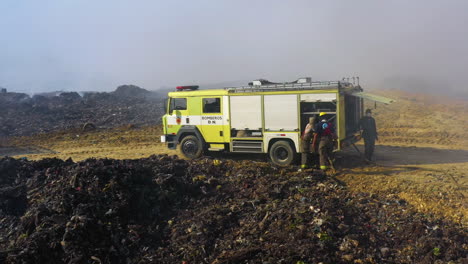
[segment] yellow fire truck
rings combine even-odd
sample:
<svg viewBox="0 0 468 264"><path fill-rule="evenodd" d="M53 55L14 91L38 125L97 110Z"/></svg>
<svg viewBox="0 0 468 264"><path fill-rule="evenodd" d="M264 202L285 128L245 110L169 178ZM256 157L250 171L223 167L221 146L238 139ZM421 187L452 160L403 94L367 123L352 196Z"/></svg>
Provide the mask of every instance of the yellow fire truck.
<svg viewBox="0 0 468 264"><path fill-rule="evenodd" d="M178 86L175 91L168 94L169 98L167 102L166 113L163 117L163 128L164 134L161 138L161 142L165 142L170 149L178 148L184 156L191 159L200 157L207 151L220 151L242 153L267 153L274 164L281 166L289 165L295 160L296 154L302 152L300 141L301 135L310 117L322 112L327 112L326 118L335 125L338 138L337 150L350 145L360 138L356 136L359 131L358 123L363 114L363 98L386 103L390 103L391 99L364 93L359 84L346 81L312 81L308 77L299 79L293 82L281 83L274 83L264 80L258 80L251 82L248 86L201 90L196 86Z"/></svg>

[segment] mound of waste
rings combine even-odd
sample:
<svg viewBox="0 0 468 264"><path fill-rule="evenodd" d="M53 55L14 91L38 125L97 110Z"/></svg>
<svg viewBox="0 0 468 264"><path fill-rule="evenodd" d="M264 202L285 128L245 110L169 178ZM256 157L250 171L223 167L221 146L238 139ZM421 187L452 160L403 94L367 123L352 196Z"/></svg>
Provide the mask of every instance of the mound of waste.
<svg viewBox="0 0 468 264"><path fill-rule="evenodd" d="M318 172L296 172L291 169L279 169L262 162L203 159L189 162L172 156L159 155L137 160L90 159L76 163L70 160L46 159L36 162L6 158L0 160L0 263L245 263L467 263L467 233L462 227L414 212L404 201L396 198L351 193L339 182Z"/></svg>
<svg viewBox="0 0 468 264"><path fill-rule="evenodd" d="M18 93L0 93L0 104L3 108L0 112L0 137L13 136L26 136L41 133L80 128L84 128L88 124L95 128L108 128L129 125L152 125L159 124L164 110L164 100L162 94L148 91L135 85L121 85L113 92L107 93L87 92L81 95L76 92L67 92L40 94L30 97L26 94Z"/></svg>
<svg viewBox="0 0 468 264"><path fill-rule="evenodd" d="M151 97L152 93L147 90L144 89L134 85L122 85L118 87L117 88L112 94L122 97Z"/></svg>

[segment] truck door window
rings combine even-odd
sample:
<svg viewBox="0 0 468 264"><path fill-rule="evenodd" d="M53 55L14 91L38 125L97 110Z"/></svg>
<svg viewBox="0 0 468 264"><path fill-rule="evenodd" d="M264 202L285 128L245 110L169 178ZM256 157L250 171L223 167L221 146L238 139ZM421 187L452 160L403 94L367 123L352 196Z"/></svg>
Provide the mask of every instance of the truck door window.
<svg viewBox="0 0 468 264"><path fill-rule="evenodd" d="M171 100L170 109L170 113L171 113L175 110L186 110L187 108L187 99L185 98L172 98Z"/></svg>
<svg viewBox="0 0 468 264"><path fill-rule="evenodd" d="M219 98L203 98L203 112L206 113L221 113L221 99Z"/></svg>

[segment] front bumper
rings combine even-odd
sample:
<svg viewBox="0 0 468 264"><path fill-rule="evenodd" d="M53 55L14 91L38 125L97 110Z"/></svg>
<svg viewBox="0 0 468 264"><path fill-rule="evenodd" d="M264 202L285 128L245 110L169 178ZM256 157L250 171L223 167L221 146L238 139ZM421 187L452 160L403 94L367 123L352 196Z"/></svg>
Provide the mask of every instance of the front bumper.
<svg viewBox="0 0 468 264"><path fill-rule="evenodd" d="M176 136L174 135L162 135L161 138L161 143L167 143L167 147L170 149L176 149L177 143L175 140Z"/></svg>

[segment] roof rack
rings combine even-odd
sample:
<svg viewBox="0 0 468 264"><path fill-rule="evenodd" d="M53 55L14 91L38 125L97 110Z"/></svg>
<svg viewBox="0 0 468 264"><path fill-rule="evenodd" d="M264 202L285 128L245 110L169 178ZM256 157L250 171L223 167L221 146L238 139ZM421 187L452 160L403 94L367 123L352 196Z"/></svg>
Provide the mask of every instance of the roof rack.
<svg viewBox="0 0 468 264"><path fill-rule="evenodd" d="M353 86L352 83L347 82L335 81L314 81L316 82L296 83L282 83L278 84L256 85L251 86L231 87L223 88L231 93L261 92L268 91L282 91L305 90L312 90L335 89L339 89L345 87Z"/></svg>

